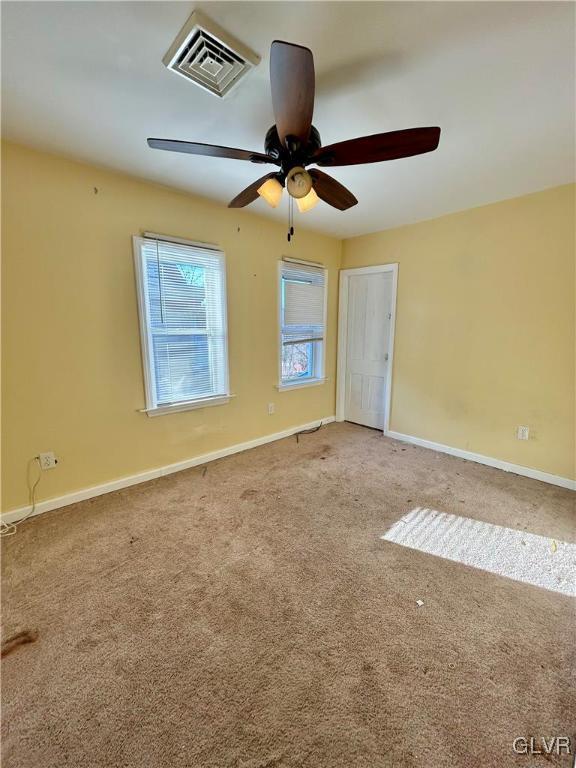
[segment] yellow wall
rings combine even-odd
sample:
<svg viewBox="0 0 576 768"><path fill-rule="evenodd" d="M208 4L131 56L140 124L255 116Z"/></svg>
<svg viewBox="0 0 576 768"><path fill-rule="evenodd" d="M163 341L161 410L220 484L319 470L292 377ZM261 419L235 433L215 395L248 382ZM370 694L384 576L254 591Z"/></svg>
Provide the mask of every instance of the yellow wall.
<svg viewBox="0 0 576 768"><path fill-rule="evenodd" d="M343 268L398 262L399 274L391 419L392 430L566 477L575 478L574 352L575 348L574 268L575 186L568 185L443 217L344 241ZM516 425L529 425L532 439L519 442L515 436Z"/></svg>
<svg viewBox="0 0 576 768"><path fill-rule="evenodd" d="M56 469L43 473L38 498L46 499L182 460L334 414L337 301L337 275L341 254L341 241L299 229L292 246L287 246L285 225L109 171L9 144L3 150L3 509L8 510L27 504L26 468L31 456L53 449L61 461ZM237 396L227 405L149 418L137 410L145 406L131 236L145 230L220 244L227 255L230 369L231 391ZM296 257L323 262L329 269L327 368L328 384L280 394L277 390L277 260L287 252ZM268 402L276 403L276 414L268 416Z"/></svg>
<svg viewBox="0 0 576 768"><path fill-rule="evenodd" d="M574 186L567 186L343 242L299 229L290 254L323 262L329 269L329 310L326 385L290 392L277 392L277 259L288 251L283 224L103 169L8 144L3 147L3 326L3 510L27 505L26 471L29 460L40 451L54 450L61 460L57 469L43 474L38 499L47 499L190 458L334 414L338 268L395 262L400 263L391 424L392 430L574 479ZM231 391L237 395L228 405L150 418L138 412L144 400L131 236L145 229L219 244L227 254ZM525 443L515 439L515 426L529 424L532 438ZM268 416L267 403L276 403L276 414Z"/></svg>

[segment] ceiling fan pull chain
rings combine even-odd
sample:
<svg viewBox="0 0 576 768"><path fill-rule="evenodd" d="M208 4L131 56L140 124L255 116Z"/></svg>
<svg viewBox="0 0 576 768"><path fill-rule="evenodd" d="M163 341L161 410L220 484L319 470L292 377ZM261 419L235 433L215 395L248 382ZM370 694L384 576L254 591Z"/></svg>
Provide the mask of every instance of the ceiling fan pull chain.
<svg viewBox="0 0 576 768"><path fill-rule="evenodd" d="M289 209L288 212L288 225L289 225L287 237L288 242L290 243L292 239L294 234L293 219L293 198L289 195L288 201L288 205Z"/></svg>

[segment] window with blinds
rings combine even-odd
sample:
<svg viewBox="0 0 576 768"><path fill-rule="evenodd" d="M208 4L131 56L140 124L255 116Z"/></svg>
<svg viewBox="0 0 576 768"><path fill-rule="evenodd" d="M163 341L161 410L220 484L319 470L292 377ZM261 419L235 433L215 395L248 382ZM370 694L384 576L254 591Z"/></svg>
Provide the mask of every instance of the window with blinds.
<svg viewBox="0 0 576 768"><path fill-rule="evenodd" d="M280 384L286 386L316 382L322 380L324 375L324 354L326 303L326 269L294 262L284 261L280 263L280 297L281 337Z"/></svg>
<svg viewBox="0 0 576 768"><path fill-rule="evenodd" d="M134 245L139 298L141 333L148 411L174 410L187 404L191 406L216 404L229 396L228 377L225 268L224 254L220 251L182 242L135 236Z"/></svg>

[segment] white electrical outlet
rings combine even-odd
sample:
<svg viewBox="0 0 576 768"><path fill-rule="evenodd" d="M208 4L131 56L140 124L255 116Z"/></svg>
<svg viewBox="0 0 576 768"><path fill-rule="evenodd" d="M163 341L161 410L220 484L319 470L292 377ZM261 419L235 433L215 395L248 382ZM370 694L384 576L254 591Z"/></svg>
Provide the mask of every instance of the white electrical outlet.
<svg viewBox="0 0 576 768"><path fill-rule="evenodd" d="M517 428L516 435L518 440L528 440L529 438L529 427L527 426L518 426Z"/></svg>
<svg viewBox="0 0 576 768"><path fill-rule="evenodd" d="M273 403L269 403L268 406L268 415L273 415L275 412L275 404Z"/></svg>
<svg viewBox="0 0 576 768"><path fill-rule="evenodd" d="M53 452L47 452L41 453L39 455L40 466L42 470L47 470L55 468L58 462L58 460Z"/></svg>

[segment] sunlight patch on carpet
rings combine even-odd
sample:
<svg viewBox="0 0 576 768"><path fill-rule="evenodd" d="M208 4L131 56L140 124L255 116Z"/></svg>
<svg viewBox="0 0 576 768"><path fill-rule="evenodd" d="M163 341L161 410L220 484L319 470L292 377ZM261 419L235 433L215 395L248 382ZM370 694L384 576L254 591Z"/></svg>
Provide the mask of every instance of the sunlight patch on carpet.
<svg viewBox="0 0 576 768"><path fill-rule="evenodd" d="M393 525L381 539L529 584L569 595L576 595L576 544L561 541L472 519L425 508L416 508Z"/></svg>

